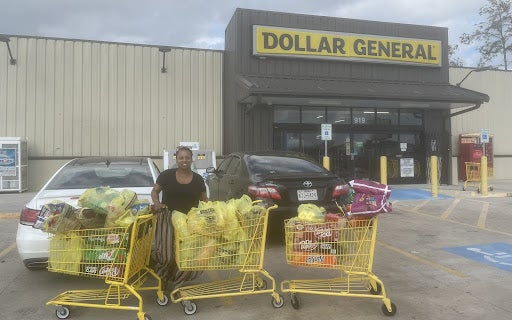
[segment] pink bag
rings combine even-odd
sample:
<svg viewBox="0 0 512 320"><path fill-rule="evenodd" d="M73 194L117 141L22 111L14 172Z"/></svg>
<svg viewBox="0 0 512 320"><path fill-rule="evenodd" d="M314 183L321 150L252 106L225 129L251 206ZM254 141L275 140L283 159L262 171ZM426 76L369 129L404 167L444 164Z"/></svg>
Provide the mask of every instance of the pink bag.
<svg viewBox="0 0 512 320"><path fill-rule="evenodd" d="M352 187L356 193L372 194L379 195L386 195L388 198L391 192L391 187L385 184L373 181L367 180L353 180L349 182Z"/></svg>
<svg viewBox="0 0 512 320"><path fill-rule="evenodd" d="M392 211L391 203L388 201L387 196L381 195L374 195L370 194L356 193L353 202L351 206L351 214L372 214L383 213Z"/></svg>
<svg viewBox="0 0 512 320"><path fill-rule="evenodd" d="M391 193L391 188L387 185L373 181L365 180L354 180L350 182L355 192L354 198L351 207L350 215L363 216L372 216L381 213L391 212L392 210L391 204L388 200Z"/></svg>

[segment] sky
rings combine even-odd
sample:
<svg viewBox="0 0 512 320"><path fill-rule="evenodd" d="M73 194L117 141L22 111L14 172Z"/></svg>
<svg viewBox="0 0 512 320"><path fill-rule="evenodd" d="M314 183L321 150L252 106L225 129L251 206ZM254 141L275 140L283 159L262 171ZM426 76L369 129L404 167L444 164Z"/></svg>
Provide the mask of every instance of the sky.
<svg viewBox="0 0 512 320"><path fill-rule="evenodd" d="M476 30L475 24L482 20L478 13L480 8L487 4L487 0L432 0L426 1L404 0L238 0L52 0L0 0L0 34L80 39L205 49L224 49L224 35L225 29L236 8L242 8L357 19L444 27L448 28L450 45L458 44L459 48L454 57L460 58L467 67L478 66L479 55L474 46L460 45L459 36Z"/></svg>

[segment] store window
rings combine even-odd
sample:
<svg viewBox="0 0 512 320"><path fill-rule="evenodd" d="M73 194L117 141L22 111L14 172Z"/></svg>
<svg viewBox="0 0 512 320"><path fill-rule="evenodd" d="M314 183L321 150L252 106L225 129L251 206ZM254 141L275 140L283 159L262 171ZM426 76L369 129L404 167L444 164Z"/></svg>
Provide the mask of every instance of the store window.
<svg viewBox="0 0 512 320"><path fill-rule="evenodd" d="M372 109L353 109L352 114L352 124L357 125L370 125L375 123L375 111Z"/></svg>
<svg viewBox="0 0 512 320"><path fill-rule="evenodd" d="M419 110L401 110L400 113L400 125L414 125L419 126L423 125L423 111Z"/></svg>
<svg viewBox="0 0 512 320"><path fill-rule="evenodd" d="M302 110L302 123L313 124L317 124L326 123L325 112L325 108L321 107L313 107L309 108L307 107L303 107Z"/></svg>
<svg viewBox="0 0 512 320"><path fill-rule="evenodd" d="M327 108L327 122L325 123L338 124L347 124L345 125L351 124L351 120L350 116L351 114L350 109L331 108Z"/></svg>
<svg viewBox="0 0 512 320"><path fill-rule="evenodd" d="M276 107L274 110L274 122L277 123L300 123L300 108L298 107Z"/></svg>
<svg viewBox="0 0 512 320"><path fill-rule="evenodd" d="M376 113L376 124L381 125L398 125L398 111L396 110L391 109L389 110L377 110Z"/></svg>

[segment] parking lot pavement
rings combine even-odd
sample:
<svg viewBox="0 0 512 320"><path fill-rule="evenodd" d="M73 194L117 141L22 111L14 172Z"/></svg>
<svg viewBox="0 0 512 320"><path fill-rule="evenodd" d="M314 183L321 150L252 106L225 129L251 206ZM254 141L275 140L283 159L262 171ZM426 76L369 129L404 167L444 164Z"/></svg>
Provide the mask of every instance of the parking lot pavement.
<svg viewBox="0 0 512 320"><path fill-rule="evenodd" d="M0 193L0 215L5 214L13 214L18 215L25 204L33 198L36 192L11 192L9 193Z"/></svg>
<svg viewBox="0 0 512 320"><path fill-rule="evenodd" d="M448 198L403 199L394 201L392 213L380 215L374 255L373 272L383 281L387 295L399 310L392 318L398 320L427 319L509 319L512 312L510 297L512 293L512 235L511 228L512 224L511 201L506 192L501 192L504 196L483 196L454 188L443 192L452 192ZM383 319L380 299L298 294L301 309L296 310L291 306L289 294L282 293L286 305L278 309L272 307L270 294L255 294L238 297L218 297L210 299L197 300L198 312L192 316L185 316L181 305L173 304L163 307L156 305L154 292L143 292L145 309L153 319L210 319L214 320L249 319L302 319L319 318ZM29 271L24 268L13 246L17 219L0 219L0 308L6 318L20 318L29 320L56 319L54 307L46 306L46 302L57 294L67 290L103 287L103 282L43 271L39 272ZM297 279L319 279L335 277L343 270L335 270L291 266L286 263L284 246L282 242L275 241L268 244L265 251L265 268L276 280L278 288L281 281ZM136 319L135 312L106 309L72 308L71 318L76 319ZM220 274L231 273L236 271L208 271L198 281L217 281Z"/></svg>

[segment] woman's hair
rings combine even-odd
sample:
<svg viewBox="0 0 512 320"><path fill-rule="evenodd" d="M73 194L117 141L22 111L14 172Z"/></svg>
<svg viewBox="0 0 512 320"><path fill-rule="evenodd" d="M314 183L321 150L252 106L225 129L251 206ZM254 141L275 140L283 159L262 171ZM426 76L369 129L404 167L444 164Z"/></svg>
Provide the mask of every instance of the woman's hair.
<svg viewBox="0 0 512 320"><path fill-rule="evenodd" d="M178 147L177 147L175 155L177 156L180 151L184 151L189 152L189 153L192 158L193 154L193 153L191 149L185 146L180 146Z"/></svg>

